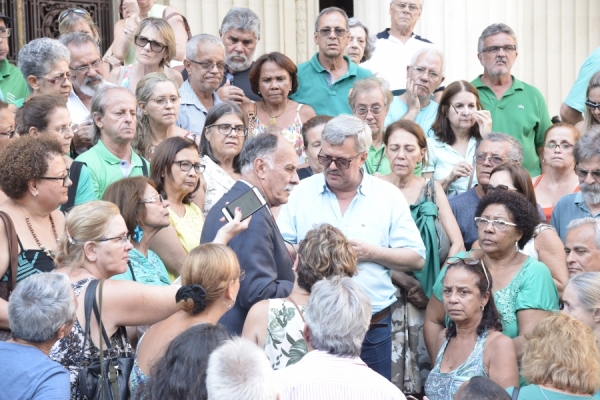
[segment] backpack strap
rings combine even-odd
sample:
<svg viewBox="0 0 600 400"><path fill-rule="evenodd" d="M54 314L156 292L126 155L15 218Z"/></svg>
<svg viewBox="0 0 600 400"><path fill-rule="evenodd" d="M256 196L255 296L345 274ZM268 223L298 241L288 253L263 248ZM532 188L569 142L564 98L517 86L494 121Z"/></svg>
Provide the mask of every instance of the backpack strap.
<svg viewBox="0 0 600 400"><path fill-rule="evenodd" d="M68 199L66 203L61 206L61 211L66 214L74 205L75 200L82 168L85 163L77 161L73 161L70 168L69 173L69 177L73 184L68 188Z"/></svg>
<svg viewBox="0 0 600 400"><path fill-rule="evenodd" d="M142 156L142 170L143 176L148 177L149 177L149 174L147 162Z"/></svg>

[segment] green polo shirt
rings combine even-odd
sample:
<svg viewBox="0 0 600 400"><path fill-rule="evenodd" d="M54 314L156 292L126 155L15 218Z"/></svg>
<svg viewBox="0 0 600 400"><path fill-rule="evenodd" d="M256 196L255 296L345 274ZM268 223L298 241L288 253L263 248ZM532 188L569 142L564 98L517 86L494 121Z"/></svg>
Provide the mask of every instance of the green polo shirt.
<svg viewBox="0 0 600 400"><path fill-rule="evenodd" d="M26 82L20 70L15 66L9 63L7 59L4 59L0 64L0 91L5 102L9 104L14 104L20 108L23 104L24 100L29 96L29 90Z"/></svg>
<svg viewBox="0 0 600 400"><path fill-rule="evenodd" d="M146 163L149 172L149 162L138 155L131 148L131 164L126 168L127 164L126 161L120 159L113 154L104 144L100 139L93 147L76 158L76 160L86 164L90 172L95 195L97 199L101 199L105 190L110 184L126 177L131 177L143 175L142 163Z"/></svg>
<svg viewBox="0 0 600 400"><path fill-rule="evenodd" d="M370 146L367 159L365 163L365 168L368 173L372 174L376 172L382 175L386 175L391 173L390 163L385 153L385 145L382 144L380 148L376 150L373 145Z"/></svg>
<svg viewBox="0 0 600 400"><path fill-rule="evenodd" d="M360 67L354 63L346 56L343 57L348 64L348 72L330 85L329 83L330 73L320 63L318 59L318 52L310 60L299 65L297 74L299 83L297 90L290 98L298 103L310 105L315 111L317 115L327 115L335 117L341 114L352 114L348 99L349 93L356 81L372 75L370 71Z"/></svg>
<svg viewBox="0 0 600 400"><path fill-rule="evenodd" d="M492 131L509 134L519 141L523 148L524 156L522 164L531 176L537 176L541 174L540 161L535 148L543 146L546 131L552 125L545 100L538 89L519 80L512 76L513 83L499 101L491 89L481 82L481 75L471 82L478 90L481 103L485 109L490 111L493 123Z"/></svg>

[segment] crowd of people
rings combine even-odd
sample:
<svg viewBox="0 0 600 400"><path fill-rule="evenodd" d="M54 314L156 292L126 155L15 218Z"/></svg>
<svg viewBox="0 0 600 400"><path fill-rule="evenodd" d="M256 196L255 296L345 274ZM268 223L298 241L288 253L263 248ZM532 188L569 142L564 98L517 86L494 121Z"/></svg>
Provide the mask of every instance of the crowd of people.
<svg viewBox="0 0 600 400"><path fill-rule="evenodd" d="M113 43L106 43L91 15L83 8L67 8L57 17L61 37L34 39L20 48L16 67L6 60L14 21L0 13L0 373L5 383L0 399L84 399L103 391L119 399L430 399L600 399L600 50L590 54L561 109L561 121L551 121L543 94L511 73L519 51L515 32L503 22L485 27L477 43L482 75L445 82L445 55L433 44L413 31L424 9L420 0L390 0L390 27L377 33L336 6L322 9L315 20L314 42L319 51L300 65L283 53L255 54L262 21L251 9L236 7L226 13L217 36L191 33L187 20L174 6L163 6L152 0L122 0Z"/></svg>

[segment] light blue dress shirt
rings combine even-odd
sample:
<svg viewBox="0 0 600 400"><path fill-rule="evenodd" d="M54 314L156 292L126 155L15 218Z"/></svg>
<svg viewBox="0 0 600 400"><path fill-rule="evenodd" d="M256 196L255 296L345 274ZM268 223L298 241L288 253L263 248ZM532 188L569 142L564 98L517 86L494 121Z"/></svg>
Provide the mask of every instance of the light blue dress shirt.
<svg viewBox="0 0 600 400"><path fill-rule="evenodd" d="M321 173L302 180L292 193L287 204L282 207L277 222L284 239L292 243L297 243L304 238L308 231L324 223L328 223L339 229L350 239L360 240L375 245L387 248L401 248L412 249L422 257L425 258L425 248L406 201L400 190L391 184L369 174L365 174L354 198L343 216L336 195L327 187L324 175ZM359 262L358 273L354 278L359 286L367 293L371 300L372 314L377 313L396 301L395 294L396 290L391 281L391 269L373 262Z"/></svg>
<svg viewBox="0 0 600 400"><path fill-rule="evenodd" d="M427 107L422 108L416 116L414 122L418 124L423 130L427 138L434 135L433 131L431 131L431 127L435 120L437 115L439 104L432 99ZM402 101L399 96L395 96L392 102L384 123L386 127L392 123L397 121L403 117L408 111L408 105Z"/></svg>
<svg viewBox="0 0 600 400"><path fill-rule="evenodd" d="M204 127L204 125L208 111L198 98L188 80L186 80L180 88L179 91L181 97L181 101L178 118L176 122L176 125L193 133L201 135ZM213 94L213 99L214 105L222 103L215 91Z"/></svg>

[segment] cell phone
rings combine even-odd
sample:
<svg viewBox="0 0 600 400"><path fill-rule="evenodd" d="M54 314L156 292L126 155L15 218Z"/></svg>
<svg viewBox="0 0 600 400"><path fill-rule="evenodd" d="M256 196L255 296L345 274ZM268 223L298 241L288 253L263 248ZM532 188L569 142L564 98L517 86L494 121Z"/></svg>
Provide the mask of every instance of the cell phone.
<svg viewBox="0 0 600 400"><path fill-rule="evenodd" d="M235 215L235 210L238 206L242 213L242 220L247 218L264 206L266 202L256 186L228 204L224 207L222 209L223 214L228 221L234 220Z"/></svg>

